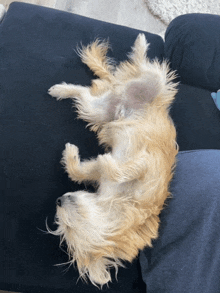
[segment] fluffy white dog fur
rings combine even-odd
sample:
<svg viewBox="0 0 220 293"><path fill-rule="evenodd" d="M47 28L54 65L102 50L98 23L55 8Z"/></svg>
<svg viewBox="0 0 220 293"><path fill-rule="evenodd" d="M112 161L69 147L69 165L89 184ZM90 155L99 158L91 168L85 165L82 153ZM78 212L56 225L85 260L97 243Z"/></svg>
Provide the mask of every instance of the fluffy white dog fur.
<svg viewBox="0 0 220 293"><path fill-rule="evenodd" d="M139 34L129 55L129 60L121 63L116 67L106 55L109 45L105 42L96 41L78 51L82 61L100 78L93 80L91 87L62 83L49 88L49 94L58 99L73 98L80 118L88 122L92 130L97 132L99 143L105 145L109 151L92 160L80 161L78 147L67 142L63 155L62 162L71 180L81 183L82 181L96 182L98 186L96 193L90 193L86 191L70 192L65 194L57 200L57 209L55 221L58 226L56 231L49 230L52 234L61 236L61 242L66 241L70 262L76 262L80 276L84 278L88 277L94 285L103 285L111 280L110 267L115 267L117 273L118 266L123 266L123 261L132 261L138 254L139 250L152 245L152 240L158 237L159 215L166 199L169 195L169 185L172 178L178 148L176 142L176 133L174 125L169 115L169 109L177 90L177 84L173 82L175 74L170 71L166 62L150 61L146 56L148 45L144 34Z"/></svg>

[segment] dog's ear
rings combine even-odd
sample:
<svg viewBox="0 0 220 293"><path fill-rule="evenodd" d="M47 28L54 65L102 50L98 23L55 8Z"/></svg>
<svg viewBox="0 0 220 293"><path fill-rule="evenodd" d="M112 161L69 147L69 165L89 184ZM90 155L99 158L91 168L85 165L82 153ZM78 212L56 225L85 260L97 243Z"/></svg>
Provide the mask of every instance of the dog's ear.
<svg viewBox="0 0 220 293"><path fill-rule="evenodd" d="M87 273L90 280L95 286L100 285L102 289L102 286L110 281L111 281L110 267L113 266L115 266L113 262L113 261L102 256L100 256L100 257L90 261L90 262L87 267L88 271L88 273Z"/></svg>

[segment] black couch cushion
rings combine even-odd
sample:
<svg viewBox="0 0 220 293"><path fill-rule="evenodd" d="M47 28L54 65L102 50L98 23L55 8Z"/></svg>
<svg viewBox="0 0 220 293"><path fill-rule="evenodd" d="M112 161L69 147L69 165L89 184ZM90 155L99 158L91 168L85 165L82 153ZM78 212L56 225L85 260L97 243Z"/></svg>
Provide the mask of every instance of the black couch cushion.
<svg viewBox="0 0 220 293"><path fill-rule="evenodd" d="M171 22L166 32L165 39L165 55L171 62L172 68L178 71L182 82L191 85L204 88L216 92L220 87L220 41L220 16L207 14L190 14L184 15L178 17Z"/></svg>
<svg viewBox="0 0 220 293"><path fill-rule="evenodd" d="M177 134L177 141L179 145L181 151L185 150L208 149L220 149L220 112L216 106L211 96L211 91L199 88L184 84L179 85L179 91L172 106L171 111L171 115L173 119L176 126Z"/></svg>
<svg viewBox="0 0 220 293"><path fill-rule="evenodd" d="M210 149L220 149L220 113L211 95L213 91L217 91L220 87L220 17L216 15L198 14L186 14L178 17L171 22L165 34L165 57L168 59L173 70L176 70L181 82L177 96L171 110L171 114L175 123L177 130L177 140L181 150Z"/></svg>
<svg viewBox="0 0 220 293"><path fill-rule="evenodd" d="M114 49L108 53L118 60L124 60L139 31L47 8L20 3L13 3L9 8L6 16L0 26L0 84L1 132L0 155L1 168L0 179L1 193L0 197L2 238L0 244L0 257L1 261L0 276L0 289L30 293L39 292L43 293L48 292L101 292L92 285L86 285L78 280L78 272L71 267L68 272L64 272L66 267L54 266L56 264L66 262L68 259L65 253L59 249L59 237L45 234L38 229L46 230L45 221L48 216L48 225L54 230L53 222L55 211L55 199L66 192L86 188L69 181L60 164L62 150L67 142L75 143L80 148L80 154L83 159L95 156L104 151L98 145L95 135L86 128L84 122L76 119L76 115L69 100L58 102L46 93L52 85L63 81L85 85L89 85L93 76L87 67L82 63L74 50L81 41L85 45L97 38L108 38ZM119 269L118 282L114 279L113 283L104 288L104 292L142 292L146 290L142 285L139 264L136 259L132 265L127 264L127 269ZM164 46L162 39L158 36L146 32L146 37L151 44L149 54L150 58L159 57L162 61Z"/></svg>

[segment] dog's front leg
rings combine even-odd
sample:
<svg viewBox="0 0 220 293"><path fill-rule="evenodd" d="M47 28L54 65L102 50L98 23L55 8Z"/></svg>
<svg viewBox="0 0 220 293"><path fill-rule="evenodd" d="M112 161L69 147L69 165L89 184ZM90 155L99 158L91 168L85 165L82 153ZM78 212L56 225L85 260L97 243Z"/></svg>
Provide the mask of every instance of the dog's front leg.
<svg viewBox="0 0 220 293"><path fill-rule="evenodd" d="M61 162L64 166L66 171L71 179L72 180L77 182L80 183L84 181L98 181L100 177L100 171L98 167L98 163L96 159L82 162L80 162L78 147L72 144L68 143L65 145L65 149L63 152L63 156Z"/></svg>
<svg viewBox="0 0 220 293"><path fill-rule="evenodd" d="M121 183L131 181L136 179L140 179L143 174L147 171L147 162L146 157L144 154L123 162L116 160L109 152L108 154L100 155L99 154L98 159L100 167L100 172L102 175L102 177L106 177L106 179L112 180Z"/></svg>

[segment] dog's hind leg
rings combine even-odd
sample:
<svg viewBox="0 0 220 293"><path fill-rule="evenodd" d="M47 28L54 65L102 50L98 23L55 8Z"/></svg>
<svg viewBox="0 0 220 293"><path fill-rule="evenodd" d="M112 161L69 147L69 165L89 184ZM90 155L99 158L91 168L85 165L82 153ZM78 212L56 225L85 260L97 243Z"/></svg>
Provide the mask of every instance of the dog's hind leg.
<svg viewBox="0 0 220 293"><path fill-rule="evenodd" d="M132 46L132 51L129 55L129 59L136 65L140 66L144 63L142 62L146 62L147 58L147 52L149 45L147 42L145 35L142 33L140 33L137 37L135 41L133 48Z"/></svg>
<svg viewBox="0 0 220 293"><path fill-rule="evenodd" d="M85 63L94 73L96 75L100 78L108 81L111 82L113 77L114 67L112 59L106 56L109 46L108 42L103 41L102 43L98 40L97 40L92 43L86 47L82 47L82 49L78 49L77 51L83 63Z"/></svg>

